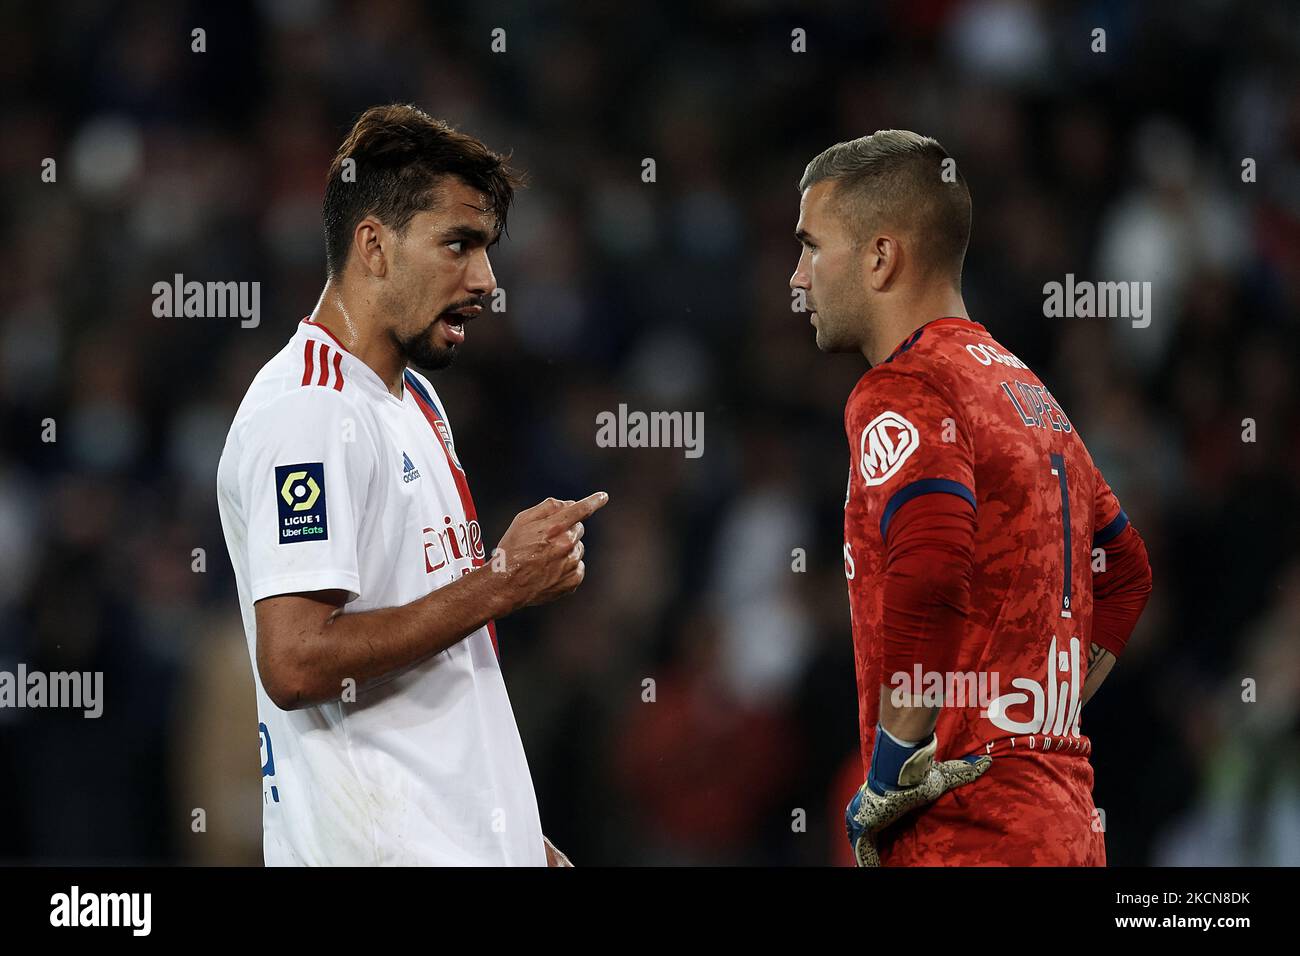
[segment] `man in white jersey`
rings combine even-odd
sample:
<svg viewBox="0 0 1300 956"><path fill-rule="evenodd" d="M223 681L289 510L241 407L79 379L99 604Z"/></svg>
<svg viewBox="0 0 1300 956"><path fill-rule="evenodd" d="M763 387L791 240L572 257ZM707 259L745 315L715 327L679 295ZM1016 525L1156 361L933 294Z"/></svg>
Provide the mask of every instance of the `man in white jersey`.
<svg viewBox="0 0 1300 956"><path fill-rule="evenodd" d="M341 147L330 169L324 203L328 280L317 307L254 379L234 418L217 472L220 516L234 571L256 686L262 750L265 860L268 865L568 865L542 833L531 777L498 662L494 619L575 590L585 573L582 521L608 501L603 492L576 502L550 499L517 515L489 559L444 409L430 381L407 365L436 369L448 366L496 284L486 251L500 237L518 180L500 155L412 106L386 106L364 112Z"/></svg>

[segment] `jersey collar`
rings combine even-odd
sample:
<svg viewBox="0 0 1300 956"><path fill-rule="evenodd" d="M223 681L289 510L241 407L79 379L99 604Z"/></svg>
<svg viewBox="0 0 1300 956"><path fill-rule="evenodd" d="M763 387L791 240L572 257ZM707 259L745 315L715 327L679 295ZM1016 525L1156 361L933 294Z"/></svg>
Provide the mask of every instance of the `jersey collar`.
<svg viewBox="0 0 1300 956"><path fill-rule="evenodd" d="M895 358L913 347L927 329L953 325L977 326L979 325L966 317L951 316L934 319L920 326L899 345L881 364L892 362Z"/></svg>
<svg viewBox="0 0 1300 956"><path fill-rule="evenodd" d="M375 371L349 351L328 328L306 316L299 322L299 330L308 336L324 341L337 348L350 359L349 375L356 374L358 382L373 390L377 390L389 400L401 404L405 404L406 392L405 374L403 378L403 396L399 398L391 393Z"/></svg>

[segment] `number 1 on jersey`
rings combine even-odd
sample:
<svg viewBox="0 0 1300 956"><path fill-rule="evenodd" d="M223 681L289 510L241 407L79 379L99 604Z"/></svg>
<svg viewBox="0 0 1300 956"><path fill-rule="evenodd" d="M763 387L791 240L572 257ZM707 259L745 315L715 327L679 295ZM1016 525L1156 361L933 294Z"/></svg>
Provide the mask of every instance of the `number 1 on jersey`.
<svg viewBox="0 0 1300 956"><path fill-rule="evenodd" d="M1062 510L1064 557L1063 563L1064 577L1061 610L1061 618L1068 618L1072 616L1070 607L1071 599L1072 558L1071 551L1071 531L1067 476L1064 458L1060 453L1050 455L1052 474L1058 477L1061 499Z"/></svg>

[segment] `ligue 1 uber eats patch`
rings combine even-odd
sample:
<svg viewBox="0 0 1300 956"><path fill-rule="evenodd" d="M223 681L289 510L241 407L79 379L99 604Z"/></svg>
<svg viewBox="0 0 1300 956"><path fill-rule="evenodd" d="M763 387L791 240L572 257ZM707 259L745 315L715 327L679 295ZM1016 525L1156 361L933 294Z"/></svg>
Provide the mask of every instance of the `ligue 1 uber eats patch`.
<svg viewBox="0 0 1300 956"><path fill-rule="evenodd" d="M328 536L325 487L322 462L275 466L275 484L278 507L280 544L308 541L325 541Z"/></svg>

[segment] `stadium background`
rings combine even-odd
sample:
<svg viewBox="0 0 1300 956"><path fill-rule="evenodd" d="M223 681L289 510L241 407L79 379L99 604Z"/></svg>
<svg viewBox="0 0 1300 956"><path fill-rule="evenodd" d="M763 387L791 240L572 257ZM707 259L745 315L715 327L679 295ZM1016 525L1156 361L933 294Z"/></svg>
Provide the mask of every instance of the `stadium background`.
<svg viewBox="0 0 1300 956"><path fill-rule="evenodd" d="M862 360L820 354L785 285L797 259L795 183L808 159L831 143L891 126L937 135L961 164L974 192L975 223L964 288L971 314L1039 371L1067 410L1150 546L1157 587L1128 652L1086 715L1112 863L1300 863L1300 425L1294 369L1300 349L1300 13L1288 2L1160 4L983 1L791 6L760 1L564 13L556 5L269 2L248 4L3 4L0 321L0 666L105 671L105 716L0 709L0 861L259 863L260 799L251 676L215 504L214 471L230 418L251 377L314 305L324 278L319 205L327 162L355 114L372 103L409 100L514 154L530 177L494 263L509 309L475 323L456 366L437 376L491 544L516 512L542 498L609 490L612 503L590 523L588 580L577 595L500 623L503 661L549 835L579 863L822 863L841 857L843 790L857 783L855 693L840 540L846 455L841 412ZM594 416L623 402L632 408L705 412L705 453L596 448ZM1042 286L1065 277L1151 280L1154 322L1043 318ZM261 282L261 321L154 318L151 287L179 272L188 279ZM57 183L40 181L43 158L57 159ZM489 51L494 27L506 29L507 53ZM806 29L808 53L791 52L792 29ZM190 52L192 28L206 29L206 53ZM1095 27L1107 30L1107 53L1090 52ZM792 548L806 548L807 571L792 573ZM1242 158L1257 161L1258 182L1242 182ZM57 442L39 440L44 418L57 420ZM1258 681L1258 701L1242 702L1242 679ZM644 157L657 160L657 182L640 180ZM206 549L206 572L191 571L193 548ZM1255 419L1258 441L1242 442L1243 418ZM193 809L206 810L207 832L192 832Z"/></svg>

